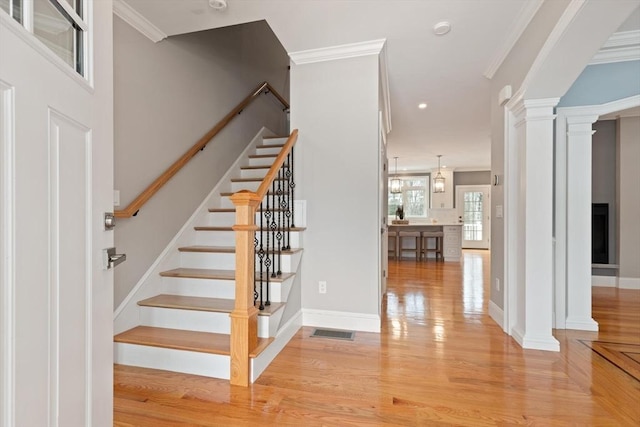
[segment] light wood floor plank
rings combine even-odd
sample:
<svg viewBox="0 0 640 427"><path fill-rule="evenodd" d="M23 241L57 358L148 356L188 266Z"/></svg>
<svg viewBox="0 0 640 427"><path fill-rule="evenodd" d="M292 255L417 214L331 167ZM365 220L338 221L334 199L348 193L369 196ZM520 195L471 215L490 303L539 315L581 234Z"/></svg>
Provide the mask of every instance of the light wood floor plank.
<svg viewBox="0 0 640 427"><path fill-rule="evenodd" d="M254 385L247 388L234 387L221 380L125 366L115 367L115 421L117 426L211 425L241 426L259 423L271 426L519 426L640 426L640 382L584 343L613 342L602 354L616 361L615 350L628 351L640 344L640 291L599 288L593 288L593 313L600 326L600 332L554 331L562 350L556 353L522 349L488 317L489 254L485 251L465 251L461 264L410 261L390 262L388 289L383 305L382 330L381 334L357 332L354 341L309 338L313 328L302 328ZM633 367L633 357L626 362Z"/></svg>

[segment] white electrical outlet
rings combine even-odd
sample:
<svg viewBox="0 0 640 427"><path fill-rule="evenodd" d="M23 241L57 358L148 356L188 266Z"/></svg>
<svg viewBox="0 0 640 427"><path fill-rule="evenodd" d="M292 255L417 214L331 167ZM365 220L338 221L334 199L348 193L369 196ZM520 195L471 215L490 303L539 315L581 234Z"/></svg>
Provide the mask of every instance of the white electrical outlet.
<svg viewBox="0 0 640 427"><path fill-rule="evenodd" d="M500 291L500 280L501 279L497 278L495 280L495 286L497 291Z"/></svg>
<svg viewBox="0 0 640 427"><path fill-rule="evenodd" d="M325 281L320 281L319 284L319 293L322 294L326 294L327 290L327 282Z"/></svg>

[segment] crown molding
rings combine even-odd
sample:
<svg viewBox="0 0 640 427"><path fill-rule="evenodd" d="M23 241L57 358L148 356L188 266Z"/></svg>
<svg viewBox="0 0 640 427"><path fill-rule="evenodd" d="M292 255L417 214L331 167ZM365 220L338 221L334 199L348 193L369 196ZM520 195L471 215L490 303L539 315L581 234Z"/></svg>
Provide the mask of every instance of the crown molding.
<svg viewBox="0 0 640 427"><path fill-rule="evenodd" d="M167 38L167 35L136 10L122 0L113 0L113 13L155 43Z"/></svg>
<svg viewBox="0 0 640 427"><path fill-rule="evenodd" d="M289 56L294 64L298 65L351 58L372 55L379 55L382 51L386 43L386 39L380 39L369 41L342 45L294 52L290 53Z"/></svg>
<svg viewBox="0 0 640 427"><path fill-rule="evenodd" d="M508 34L504 39L504 43L494 55L483 75L490 80L495 74L502 64L518 40L542 5L544 0L530 0L525 2L518 16L514 22Z"/></svg>
<svg viewBox="0 0 640 427"><path fill-rule="evenodd" d="M631 30L633 31L618 32L613 34L593 58L588 65L611 63L629 61L640 60L640 30Z"/></svg>

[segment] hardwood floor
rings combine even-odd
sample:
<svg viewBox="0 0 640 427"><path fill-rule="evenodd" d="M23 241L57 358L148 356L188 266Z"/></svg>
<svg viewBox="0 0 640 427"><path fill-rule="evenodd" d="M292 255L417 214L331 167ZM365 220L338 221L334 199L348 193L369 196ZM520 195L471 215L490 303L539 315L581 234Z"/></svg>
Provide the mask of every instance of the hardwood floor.
<svg viewBox="0 0 640 427"><path fill-rule="evenodd" d="M410 261L390 262L388 292L383 305L383 329L381 334L357 332L353 342L309 337L313 328L303 328L255 383L249 388L230 386L227 381L139 368L115 366L115 426L240 426L256 424L279 426L434 426L443 425L480 426L528 425L551 426L639 426L640 419L640 291L594 288L594 316L600 325L600 332L555 331L562 348L560 353L523 350L487 316L489 259L487 251L466 251L460 264Z"/></svg>

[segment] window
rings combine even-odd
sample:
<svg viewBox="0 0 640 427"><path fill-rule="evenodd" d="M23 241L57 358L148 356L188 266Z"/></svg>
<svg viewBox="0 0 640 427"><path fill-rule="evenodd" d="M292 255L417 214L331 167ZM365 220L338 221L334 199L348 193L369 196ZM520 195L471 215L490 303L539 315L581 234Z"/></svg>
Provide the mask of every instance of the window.
<svg viewBox="0 0 640 427"><path fill-rule="evenodd" d="M426 218L427 214L429 187L429 180L428 176L401 176L402 186L402 192L394 194L389 192L388 197L388 216L395 216L396 210L401 204L404 208L405 217L422 218Z"/></svg>
<svg viewBox="0 0 640 427"><path fill-rule="evenodd" d="M84 19L84 0L34 0L30 1L18 0L0 0L0 8L10 16L25 27L29 31L52 52L61 59L80 75L86 78L87 58L86 51L88 26Z"/></svg>

